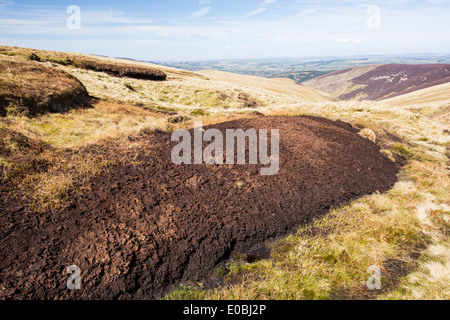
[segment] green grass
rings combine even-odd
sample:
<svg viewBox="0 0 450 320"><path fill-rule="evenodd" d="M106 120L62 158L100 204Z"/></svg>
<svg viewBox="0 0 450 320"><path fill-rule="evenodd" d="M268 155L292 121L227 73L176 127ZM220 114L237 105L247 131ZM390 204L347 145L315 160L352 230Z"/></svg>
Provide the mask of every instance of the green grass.
<svg viewBox="0 0 450 320"><path fill-rule="evenodd" d="M190 114L194 116L206 116L208 113L206 111L199 109L197 109L190 112Z"/></svg>

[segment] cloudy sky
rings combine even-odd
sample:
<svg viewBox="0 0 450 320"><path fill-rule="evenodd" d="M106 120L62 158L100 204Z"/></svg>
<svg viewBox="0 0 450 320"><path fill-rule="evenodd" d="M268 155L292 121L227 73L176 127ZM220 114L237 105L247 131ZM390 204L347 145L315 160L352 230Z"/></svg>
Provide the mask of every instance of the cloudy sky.
<svg viewBox="0 0 450 320"><path fill-rule="evenodd" d="M56 0L38 1L0 0L0 44L34 48L89 53L156 61L167 60L200 60L213 59L324 56L372 54L450 53L450 0L387 0L366 2L354 0L335 1L321 0L262 0L258 1L228 0L213 0L115 1Z"/></svg>

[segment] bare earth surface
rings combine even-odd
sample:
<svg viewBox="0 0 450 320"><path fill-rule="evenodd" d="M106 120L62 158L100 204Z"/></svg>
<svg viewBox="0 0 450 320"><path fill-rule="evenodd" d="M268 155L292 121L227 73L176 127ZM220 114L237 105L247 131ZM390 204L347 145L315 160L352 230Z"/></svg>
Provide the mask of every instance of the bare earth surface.
<svg viewBox="0 0 450 320"><path fill-rule="evenodd" d="M220 262L238 252L251 254L267 239L285 235L315 217L324 214L332 207L366 194L387 191L396 181L397 168L381 153L375 144L357 135L357 131L347 124L314 117L261 117L218 124L213 126L221 130L237 128L280 129L280 170L276 176L260 176L260 165L174 165L169 155L174 144L167 133L143 135L148 147L136 153L118 154L111 153L109 157L125 157L129 162L111 169L85 184L88 190L75 192L64 211L40 215L28 211L26 199L9 195L5 192L0 193L0 258L0 298L57 299L131 299L158 298L182 280L198 281L208 276ZM70 265L80 266L82 273L81 291L66 289L67 269Z"/></svg>

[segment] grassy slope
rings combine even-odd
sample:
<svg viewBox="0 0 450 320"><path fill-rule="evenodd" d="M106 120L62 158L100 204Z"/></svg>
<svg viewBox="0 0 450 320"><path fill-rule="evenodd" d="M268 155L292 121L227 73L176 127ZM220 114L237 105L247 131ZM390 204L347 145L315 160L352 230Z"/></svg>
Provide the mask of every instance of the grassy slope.
<svg viewBox="0 0 450 320"><path fill-rule="evenodd" d="M17 173L25 167L20 155L27 152L11 134L0 138L16 153L16 159L0 154L0 165L16 169L7 171L21 178L11 180L29 192L38 211L57 207L69 189L75 187L78 180L90 178L108 165L107 160L87 155L68 159L63 152L100 144L107 140L125 148L139 148L129 137L144 129L172 130L178 127L191 127L194 120L201 120L206 124L242 117L255 110L267 114L309 114L350 121L356 126L373 130L383 151L394 159L396 153L409 160L399 176L399 181L391 191L385 194L374 194L355 201L300 229L298 234L272 244L272 258L249 264L238 259L231 261L217 271L223 278L224 285L216 289L204 289L201 284L186 284L174 290L167 298L238 299L290 299L295 298L318 299L351 298L432 298L449 299L450 245L448 240L450 208L448 161L449 137L444 131L449 127L440 117L438 122L435 114L444 107L437 105L432 113L427 108L413 110L400 106L395 108L381 103L337 102L314 103L302 99L305 93L304 87L282 79L269 80L217 72L193 73L176 69L162 69L168 76L168 82L153 82L124 78L115 78L103 73L63 67L81 80L91 94L103 99L91 109L74 110L64 114L47 114L36 118L18 117L0 118L0 128L7 128L48 145L53 149L45 149L35 158L52 163L47 171ZM376 264L382 268L382 292L369 292L365 287L368 266ZM154 110L189 114L190 120L174 125L167 121L169 115ZM244 108L241 92L263 103L256 108ZM392 134L398 136L401 140L391 139ZM223 108L224 99L230 108ZM192 112L199 108L205 112Z"/></svg>
<svg viewBox="0 0 450 320"><path fill-rule="evenodd" d="M450 83L446 83L444 84L438 85L395 97L383 100L382 101L387 104L395 106L407 106L423 104L442 104L446 102L450 103Z"/></svg>
<svg viewBox="0 0 450 320"><path fill-rule="evenodd" d="M415 113L420 114L426 117L444 125L448 130L450 127L450 83L446 83L417 91L392 98L383 100L382 102L393 107L403 107Z"/></svg>
<svg viewBox="0 0 450 320"><path fill-rule="evenodd" d="M336 101L330 95L312 88L307 87L300 85L293 80L280 78L272 78L270 79L252 76L234 74L232 73L209 70L199 72L199 73L206 76L211 79L218 81L222 81L235 84L256 90L263 90L279 94L304 102L315 102Z"/></svg>
<svg viewBox="0 0 450 320"><path fill-rule="evenodd" d="M352 82L353 79L358 77L363 74L379 66L380 65L371 65L365 66L357 67L350 69L345 72L339 71L319 77L310 80L303 83L304 85L327 93L336 98L342 95L353 91L360 88L355 86ZM361 98L365 98L362 95Z"/></svg>

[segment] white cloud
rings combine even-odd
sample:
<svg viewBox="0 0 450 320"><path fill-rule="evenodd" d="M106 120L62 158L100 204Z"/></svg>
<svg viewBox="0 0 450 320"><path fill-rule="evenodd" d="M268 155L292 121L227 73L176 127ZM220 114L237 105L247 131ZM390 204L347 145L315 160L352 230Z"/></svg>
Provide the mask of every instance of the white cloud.
<svg viewBox="0 0 450 320"><path fill-rule="evenodd" d="M211 7L204 7L197 11L192 13L190 17L192 19L198 18L205 15L209 13L212 9Z"/></svg>
<svg viewBox="0 0 450 320"><path fill-rule="evenodd" d="M360 43L364 41L362 38L356 38L352 40L353 39L347 38L340 38L336 40L339 43Z"/></svg>
<svg viewBox="0 0 450 320"><path fill-rule="evenodd" d="M260 7L254 10L247 14L247 16L253 16L259 14L263 12L268 8L265 7L276 2L278 1L276 0L264 0Z"/></svg>
<svg viewBox="0 0 450 320"><path fill-rule="evenodd" d="M265 11L267 9L265 8L259 8L257 9L256 9L247 14L247 16L253 16L261 13Z"/></svg>
<svg viewBox="0 0 450 320"><path fill-rule="evenodd" d="M304 9L306 10L302 10L300 13L301 16L306 16L311 14L317 11L316 9Z"/></svg>

